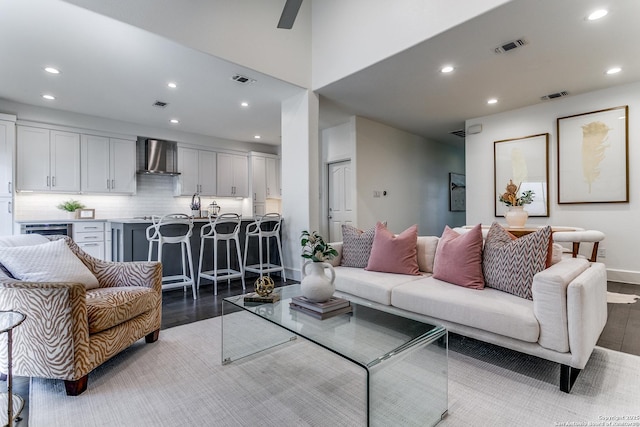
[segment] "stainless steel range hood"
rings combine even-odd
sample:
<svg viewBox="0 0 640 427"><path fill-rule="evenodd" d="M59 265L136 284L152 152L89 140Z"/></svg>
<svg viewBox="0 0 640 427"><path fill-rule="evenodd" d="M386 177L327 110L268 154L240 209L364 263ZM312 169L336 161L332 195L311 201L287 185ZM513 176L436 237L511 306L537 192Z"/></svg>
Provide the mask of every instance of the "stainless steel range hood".
<svg viewBox="0 0 640 427"><path fill-rule="evenodd" d="M137 142L138 170L138 174L156 174L172 176L180 175L177 169L177 143L173 141L162 140L140 137Z"/></svg>

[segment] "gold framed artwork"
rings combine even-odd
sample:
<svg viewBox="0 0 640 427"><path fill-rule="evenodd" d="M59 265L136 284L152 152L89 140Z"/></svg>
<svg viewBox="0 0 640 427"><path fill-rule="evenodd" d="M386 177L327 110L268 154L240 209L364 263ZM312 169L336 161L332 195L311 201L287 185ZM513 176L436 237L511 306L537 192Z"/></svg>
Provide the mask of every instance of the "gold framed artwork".
<svg viewBox="0 0 640 427"><path fill-rule="evenodd" d="M558 145L557 149L558 159L558 204L595 203L624 203L629 201L628 131L628 105L558 118L557 123Z"/></svg>
<svg viewBox="0 0 640 427"><path fill-rule="evenodd" d="M508 209L499 199L501 194L505 193L505 187L511 181L518 186L518 195L530 189L533 193L533 202L524 206L530 217L549 217L548 173L548 162L549 132L512 139L494 141L494 195L495 217L502 217Z"/></svg>
<svg viewBox="0 0 640 427"><path fill-rule="evenodd" d="M466 211L466 178L464 174L453 173L449 173L449 179L450 211L457 212Z"/></svg>

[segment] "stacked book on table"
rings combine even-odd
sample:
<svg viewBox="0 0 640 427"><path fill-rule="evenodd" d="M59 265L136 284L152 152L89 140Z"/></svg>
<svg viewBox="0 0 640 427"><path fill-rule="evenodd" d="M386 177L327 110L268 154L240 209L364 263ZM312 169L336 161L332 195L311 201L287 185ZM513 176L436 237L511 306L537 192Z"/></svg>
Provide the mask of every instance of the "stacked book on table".
<svg viewBox="0 0 640 427"><path fill-rule="evenodd" d="M323 302L314 302L309 300L303 296L296 296L291 299L290 308L293 310L301 312L322 320L341 314L353 312L350 301L342 298L332 297L327 301Z"/></svg>

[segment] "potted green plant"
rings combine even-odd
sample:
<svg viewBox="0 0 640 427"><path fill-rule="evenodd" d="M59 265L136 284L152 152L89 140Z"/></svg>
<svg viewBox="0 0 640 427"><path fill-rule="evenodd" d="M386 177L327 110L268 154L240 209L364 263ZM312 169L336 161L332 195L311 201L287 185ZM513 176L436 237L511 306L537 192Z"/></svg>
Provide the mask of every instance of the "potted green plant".
<svg viewBox="0 0 640 427"><path fill-rule="evenodd" d="M57 207L59 209L65 211L69 213L71 217L75 217L75 213L77 209L81 209L85 208L85 205L79 201L71 199L58 204Z"/></svg>

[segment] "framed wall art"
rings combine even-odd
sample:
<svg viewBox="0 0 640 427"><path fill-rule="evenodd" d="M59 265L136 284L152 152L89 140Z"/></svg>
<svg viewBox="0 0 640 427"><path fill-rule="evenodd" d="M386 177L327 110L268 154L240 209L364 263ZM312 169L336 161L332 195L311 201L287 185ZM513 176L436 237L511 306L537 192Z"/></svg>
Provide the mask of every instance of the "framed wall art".
<svg viewBox="0 0 640 427"><path fill-rule="evenodd" d="M449 179L450 211L466 211L466 180L465 175L456 173L449 173Z"/></svg>
<svg viewBox="0 0 640 427"><path fill-rule="evenodd" d="M508 209L499 199L501 194L505 193L507 186L511 180L518 188L518 195L530 189L533 193L533 203L525 205L525 209L530 217L549 217L548 174L548 157L549 133L544 133L524 137L495 141L494 146L494 194L495 216L501 218Z"/></svg>
<svg viewBox="0 0 640 427"><path fill-rule="evenodd" d="M558 204L595 203L623 203L629 201L628 133L628 106L622 106L592 112L557 118L558 146Z"/></svg>

